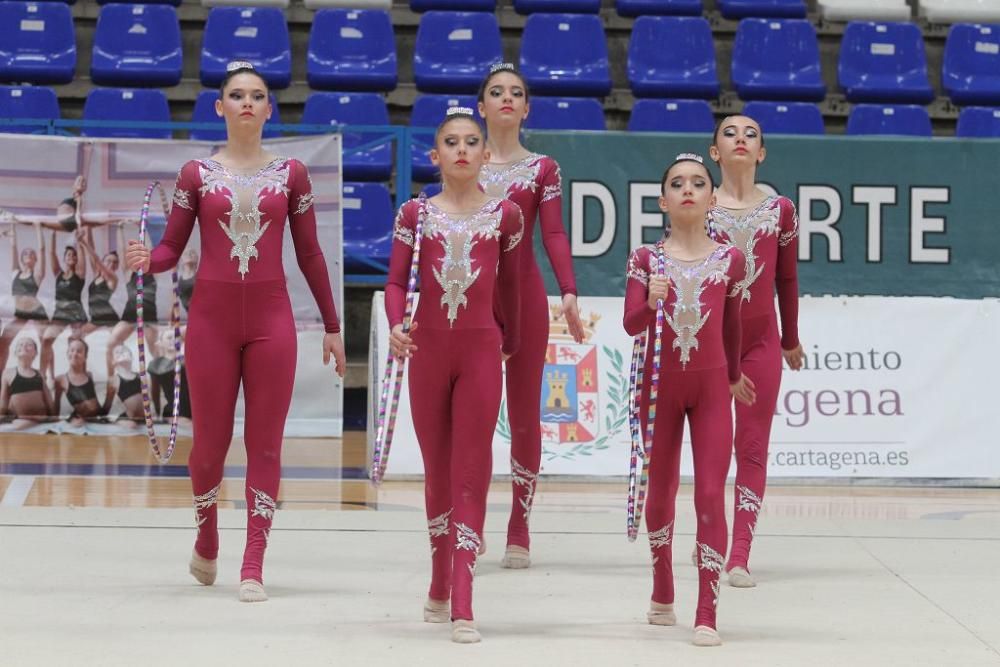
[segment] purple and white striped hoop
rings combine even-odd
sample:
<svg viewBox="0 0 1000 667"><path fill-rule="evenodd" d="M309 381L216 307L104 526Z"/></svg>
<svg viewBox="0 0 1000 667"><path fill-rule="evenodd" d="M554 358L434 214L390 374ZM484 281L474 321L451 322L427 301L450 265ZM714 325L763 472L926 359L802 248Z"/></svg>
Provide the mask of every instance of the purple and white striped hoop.
<svg viewBox="0 0 1000 667"><path fill-rule="evenodd" d="M168 463L176 446L181 388L181 372L183 360L183 351L180 312L179 275L176 269L172 272L173 301L171 309L171 323L174 329L174 346L175 350L174 371L174 386L170 434L165 452L161 451L154 429L152 410L147 373L143 302L144 296L144 281L143 270L136 270L136 301L137 333L139 376L141 380L141 391L147 434L153 454L161 464ZM150 202L154 189L159 189L161 202L165 216L169 216L169 209L165 192L159 181L154 181L146 188L139 224L139 242L144 245L146 239Z"/></svg>

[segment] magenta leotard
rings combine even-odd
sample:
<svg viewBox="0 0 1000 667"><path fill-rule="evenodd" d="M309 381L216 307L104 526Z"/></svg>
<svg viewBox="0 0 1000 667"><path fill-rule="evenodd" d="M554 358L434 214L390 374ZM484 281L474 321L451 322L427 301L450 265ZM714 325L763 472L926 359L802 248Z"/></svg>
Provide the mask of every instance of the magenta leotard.
<svg viewBox="0 0 1000 667"><path fill-rule="evenodd" d="M263 558L277 501L282 437L294 381L296 361L296 330L282 262L282 240L287 219L299 265L315 298L327 332L336 333L340 328L325 260L317 238L312 186L306 166L294 159L277 159L253 173L236 173L213 160L191 160L180 169L165 234L151 255L151 271L167 271L176 265L198 220L202 254L190 308L185 348L194 430L194 444L189 460L199 532L194 549L204 558L215 559L218 551L217 500L233 428L236 399L242 382L246 407L245 438L247 453L246 499L248 520L247 539L241 578L262 581Z"/></svg>
<svg viewBox="0 0 1000 667"><path fill-rule="evenodd" d="M715 627L719 580L724 563L727 535L724 500L725 483L732 450L732 428L730 384L740 378L741 296L736 288L744 278L745 259L737 248L719 246L708 256L698 261L681 261L665 255L665 274L669 280L661 354L661 367L657 398L652 460L649 471L649 487L645 512L653 563L653 602L667 604L675 602L671 544L674 532L675 501L680 479L680 454L685 417L690 426L694 464L699 587L695 624ZM655 311L648 307L648 281L657 271L657 255L663 246L642 246L631 253L627 270L624 328L631 336L647 330L645 378L651 378L654 347ZM639 399L644 429L649 408L649 381Z"/></svg>
<svg viewBox="0 0 1000 667"><path fill-rule="evenodd" d="M744 300L742 309L743 337L741 360L744 373L756 384L757 400L753 406L736 403L735 444L737 468L734 499L735 508L732 543L727 570L737 566L747 568L753 536L765 492L770 431L780 388L782 355L780 350L798 347L798 281L797 277L798 221L794 204L787 197L769 197L755 206L739 211L716 206L712 211L709 227L711 235L720 242L731 244L743 251L746 258L746 275L742 287ZM777 297L779 317L775 314L775 293Z"/></svg>
<svg viewBox="0 0 1000 667"><path fill-rule="evenodd" d="M432 552L432 574L429 597L441 601L450 599L452 619L472 619L472 579L482 535L492 464L492 440L501 398L501 351L516 354L519 345L520 307L519 271L523 229L521 210L508 200L492 199L479 209L462 214L445 212L430 201L403 204L395 221L386 294L386 315L391 326L402 323L418 215L423 215L419 273L420 299L413 320L418 324L412 335L416 348L409 367L409 389L413 422L425 467L425 501ZM503 324L502 331L494 314L494 293L498 294Z"/></svg>
<svg viewBox="0 0 1000 667"><path fill-rule="evenodd" d="M543 372L548 341L550 316L544 283L535 257L533 240L537 218L539 232L562 295L577 294L569 242L563 223L562 210L562 186L559 165L550 157L533 153L512 163L486 165L480 174L480 183L488 195L510 199L521 208L525 222L520 274L521 296L521 346L518 354L506 362L507 412L511 435L512 507L508 525L507 544L528 549L531 544L528 524L541 457L540 402Z"/></svg>

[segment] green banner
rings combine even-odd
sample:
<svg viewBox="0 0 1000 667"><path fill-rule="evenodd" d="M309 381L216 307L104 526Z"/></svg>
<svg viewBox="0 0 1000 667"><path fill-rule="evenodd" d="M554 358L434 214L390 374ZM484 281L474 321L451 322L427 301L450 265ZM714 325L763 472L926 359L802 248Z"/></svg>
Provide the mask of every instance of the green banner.
<svg viewBox="0 0 1000 667"><path fill-rule="evenodd" d="M1000 222L994 188L1000 187L1000 140L980 140L847 137L786 137L766 137L767 158L758 171L758 182L795 201L800 219L799 273L802 294L820 295L946 296L976 298L1000 296ZM562 169L564 215L572 247L579 291L581 295L618 296L624 293L625 263L632 247L659 239L665 218L656 204L663 170L680 152L694 152L708 157L709 136L607 132L554 133L531 132L526 143L530 149L555 157ZM551 295L558 293L543 251L537 250Z"/></svg>

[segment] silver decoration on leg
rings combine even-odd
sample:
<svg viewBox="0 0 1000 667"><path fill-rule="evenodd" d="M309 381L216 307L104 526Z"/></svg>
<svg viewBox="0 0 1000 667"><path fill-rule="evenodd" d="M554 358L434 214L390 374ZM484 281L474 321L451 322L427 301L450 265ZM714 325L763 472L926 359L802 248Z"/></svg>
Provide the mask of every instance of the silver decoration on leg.
<svg viewBox="0 0 1000 667"><path fill-rule="evenodd" d="M221 484L211 489L207 492L203 494L194 496L194 503L196 522L196 527L200 527L208 518L200 512L218 503L217 499Z"/></svg>
<svg viewBox="0 0 1000 667"><path fill-rule="evenodd" d="M467 550L471 551L477 555L481 545L481 538L473 529L462 523L455 523L456 533L456 550Z"/></svg>
<svg viewBox="0 0 1000 667"><path fill-rule="evenodd" d="M762 499L753 491L746 486L737 485L736 489L738 496L737 511L744 511L753 514L753 520L749 525L749 529L751 540L753 539L760 512L762 505Z"/></svg>
<svg viewBox="0 0 1000 667"><path fill-rule="evenodd" d="M745 486L737 485L736 488L738 495L737 511L746 511L758 515L762 505L762 499L752 490Z"/></svg>
<svg viewBox="0 0 1000 667"><path fill-rule="evenodd" d="M479 550L481 546L481 538L473 529L462 523L455 523L456 533L456 550L467 550L472 552L473 556L473 560L467 566L471 576L475 576Z"/></svg>
<svg viewBox="0 0 1000 667"><path fill-rule="evenodd" d="M659 529L648 534L652 561L654 568L660 559L655 550L665 547L669 547L672 542L674 521L671 522Z"/></svg>
<svg viewBox="0 0 1000 667"><path fill-rule="evenodd" d="M252 488L250 490L254 493L254 507L252 511L251 517L260 516L267 520L272 520L276 507L276 501L266 493Z"/></svg>
<svg viewBox="0 0 1000 667"><path fill-rule="evenodd" d="M705 543L696 542L699 553L699 558L698 560L699 570L705 570L714 573L715 577L710 583L714 595L713 606L718 606L719 592L720 591L719 578L724 568L725 561L723 556L717 551Z"/></svg>
<svg viewBox="0 0 1000 667"><path fill-rule="evenodd" d="M512 457L511 462L512 480L515 485L525 487L527 492L523 498L518 501L524 511L523 519L527 522L533 505L533 501L538 475L520 464Z"/></svg>
<svg viewBox="0 0 1000 667"><path fill-rule="evenodd" d="M453 510L453 508L427 521L431 547L431 553L432 557L436 554L437 549L433 542L434 538L448 535L450 528L450 516Z"/></svg>
<svg viewBox="0 0 1000 667"><path fill-rule="evenodd" d="M656 550L663 547L670 547L672 540L673 520L671 522L659 529L648 534L652 563L654 569L659 560Z"/></svg>
<svg viewBox="0 0 1000 667"><path fill-rule="evenodd" d="M449 509L448 511L438 516L428 520L428 529L431 538L443 536L448 534L449 530L450 515L454 509Z"/></svg>
<svg viewBox="0 0 1000 667"><path fill-rule="evenodd" d="M764 502L761 497L745 486L737 486L736 491L739 499L736 505L736 512L750 512L753 516L753 521L750 522L750 539L752 540L757 529L757 522L760 516L760 509Z"/></svg>

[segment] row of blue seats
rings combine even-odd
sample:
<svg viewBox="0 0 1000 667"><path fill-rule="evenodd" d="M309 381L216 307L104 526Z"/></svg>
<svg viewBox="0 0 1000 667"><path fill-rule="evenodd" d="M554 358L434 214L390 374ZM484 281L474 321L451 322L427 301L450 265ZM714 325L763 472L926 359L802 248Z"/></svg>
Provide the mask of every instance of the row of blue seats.
<svg viewBox="0 0 1000 667"><path fill-rule="evenodd" d="M160 90L97 88L90 92L84 106L83 120L171 122L170 110L165 94ZM300 122L315 125L390 125L385 99L377 93L322 93L313 93L306 102ZM711 133L715 118L706 100L637 100L628 123L628 131L690 132ZM531 129L604 131L606 127L603 107L597 99L534 97L526 126ZM853 107L847 124L847 134L892 134L931 136L931 121L926 109L915 105L860 105ZM756 101L746 104L744 112L758 120L766 132L780 134L824 134L824 120L817 106L809 103ZM350 131L344 135L344 167L346 178L364 180L387 180L391 175L394 158L390 141L378 143L378 134ZM29 87L0 87L0 118L59 118L58 102L52 89ZM473 96L421 95L414 103L409 124L416 128L433 128L440 122L449 106L476 106ZM956 136L1000 137L1000 110L987 107L969 107L962 110L957 127ZM217 124L217 129L193 129L190 138L215 141L224 140L224 128L214 109L217 91L205 90L198 96L192 118L193 122ZM416 135L411 151L412 174L417 181L431 181L437 175L427 155L431 139L429 135ZM170 138L169 129L106 127L84 127L84 136ZM0 130L11 132L38 132L38 126L0 126ZM279 107L272 98L273 114L268 125L280 123ZM265 124L265 137L279 136L277 131ZM376 145L363 149L358 148L374 141Z"/></svg>
<svg viewBox="0 0 1000 667"><path fill-rule="evenodd" d="M724 17L734 19L749 17L806 17L807 8L804 0L717 0L717 6ZM701 15L704 10L702 0L615 0L616 12L621 16L630 17L642 15ZM513 5L516 12L520 14L545 13L598 13L601 7L601 0L514 0ZM409 0L409 7L416 12L435 10L470 11L495 11L498 0ZM143 4L165 4L179 6L182 0L143 0ZM118 2L123 0L97 0L99 5ZM76 0L61 0L67 4L75 4Z"/></svg>
<svg viewBox="0 0 1000 667"><path fill-rule="evenodd" d="M736 19L747 17L806 17L807 7L804 0L716 0L716 6L725 18ZM618 14L627 17L646 15L701 15L705 9L701 0L616 0L615 5ZM538 13L584 13L595 14L599 12L602 4L601 0L514 0L513 5L517 13L527 15ZM409 5L413 11L420 12L435 10L468 11L495 11L497 0L410 0Z"/></svg>
<svg viewBox="0 0 1000 667"><path fill-rule="evenodd" d="M151 5L164 4L171 5L176 7L181 5L183 0L141 0L141 4L147 4ZM113 3L129 2L129 0L97 0L97 4L102 6L106 4ZM76 4L76 0L57 0L68 5L72 5Z"/></svg>
<svg viewBox="0 0 1000 667"><path fill-rule="evenodd" d="M716 5L725 18L736 19L750 16L759 17L806 17L807 7L804 0L717 0ZM622 16L631 17L642 15L701 15L705 8L701 0L616 0L615 5L617 13ZM602 4L601 0L513 0L513 7L517 13L527 15L538 13L599 13ZM498 0L409 0L409 7L416 12L439 10L464 11L495 11Z"/></svg>
<svg viewBox="0 0 1000 667"><path fill-rule="evenodd" d="M733 48L732 81L741 99L820 101L828 92L822 78L816 32L810 22L799 19L745 19L739 24ZM712 29L703 17L643 17L635 22L628 49L628 78L634 94L641 97L714 98L720 91ZM316 89L388 91L396 87L398 76L395 38L389 13L375 10L322 10L315 15L308 49L307 80ZM101 9L94 41L91 77L99 85L166 86L180 82L182 61L180 28L173 7L118 4ZM927 103L933 99L921 30L910 23L849 22L841 43L838 79L850 102ZM591 15L540 14L529 17L523 32L520 64L530 86L540 95L603 96L611 91L610 69L601 19ZM414 55L414 80L422 92L473 93L488 65L502 58L502 43L495 15L483 12L427 12L420 21ZM72 23L66 5L0 1L0 80L63 84L72 79L76 64ZM291 79L291 53L285 16L276 8L215 8L208 14L201 59L201 81L208 86L219 85L227 62L235 58L253 60L275 89L289 86ZM956 104L1000 105L1000 27L957 23L949 32L942 71L943 87ZM4 25L13 32L3 36Z"/></svg>

